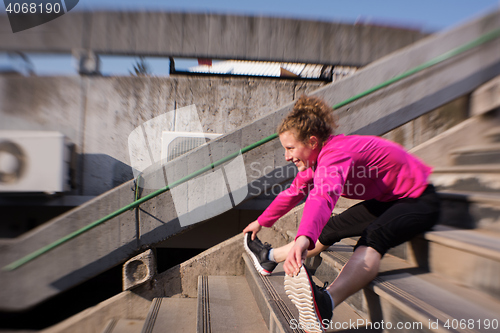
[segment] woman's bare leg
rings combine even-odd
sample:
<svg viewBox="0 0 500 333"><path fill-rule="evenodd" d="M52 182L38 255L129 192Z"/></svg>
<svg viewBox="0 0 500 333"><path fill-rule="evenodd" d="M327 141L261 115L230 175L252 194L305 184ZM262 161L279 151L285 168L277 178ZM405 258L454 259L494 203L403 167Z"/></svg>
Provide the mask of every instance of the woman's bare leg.
<svg viewBox="0 0 500 333"><path fill-rule="evenodd" d="M371 247L361 246L356 249L351 258L344 266L336 279L327 289L333 299L335 306L337 306L341 303L348 297L361 289L367 285L377 276L381 259L381 254Z"/></svg>
<svg viewBox="0 0 500 333"><path fill-rule="evenodd" d="M274 249L274 258L277 263L285 261L288 254L288 253L295 243L296 242L292 242L284 246L277 248ZM314 249L309 251L308 250L307 258L312 257L317 255L328 248L329 246L324 245L317 241Z"/></svg>

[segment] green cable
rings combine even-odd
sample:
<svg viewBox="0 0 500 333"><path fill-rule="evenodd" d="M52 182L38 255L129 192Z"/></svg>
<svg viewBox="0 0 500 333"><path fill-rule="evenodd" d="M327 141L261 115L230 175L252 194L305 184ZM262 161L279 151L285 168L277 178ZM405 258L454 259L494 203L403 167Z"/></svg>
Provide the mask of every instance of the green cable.
<svg viewBox="0 0 500 333"><path fill-rule="evenodd" d="M500 36L500 29L496 29L479 37L473 41L451 50L414 68L392 78L372 88L367 90L333 106L333 109L337 109L350 103L356 100L366 96L380 89L390 85L405 78L453 57L497 38Z"/></svg>
<svg viewBox="0 0 500 333"><path fill-rule="evenodd" d="M177 181L142 198L138 199L136 194L136 201L76 231L21 258L2 268L5 271L12 271L60 245L113 218L137 207L141 204L175 187L212 169L234 158L239 154L243 154L257 147L277 138L279 134L275 133L244 148L240 152L236 152L221 159ZM437 57L380 84L333 106L332 109L337 109L407 77L446 60L480 45L484 44L500 36L500 29L496 29L481 36L477 39L447 52ZM136 187L139 187L137 182Z"/></svg>
<svg viewBox="0 0 500 333"><path fill-rule="evenodd" d="M128 205L119 209L100 219L49 244L2 268L5 271L10 271L14 270L45 253L64 243L109 220L125 212L137 207L141 204L169 190L218 166L238 156L240 153L243 154L265 143L277 138L278 134L273 134L265 138L244 148L240 151L236 152L221 159L203 168L168 185L167 186L139 199Z"/></svg>

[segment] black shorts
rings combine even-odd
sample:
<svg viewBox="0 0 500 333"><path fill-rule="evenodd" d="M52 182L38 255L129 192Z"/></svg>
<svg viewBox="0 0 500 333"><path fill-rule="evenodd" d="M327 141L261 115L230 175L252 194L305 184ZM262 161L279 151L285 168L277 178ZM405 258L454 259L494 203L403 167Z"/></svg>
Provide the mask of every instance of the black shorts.
<svg viewBox="0 0 500 333"><path fill-rule="evenodd" d="M344 238L349 237L361 236L356 246L365 246L372 247L383 256L389 249L405 242L423 232L430 230L438 222L440 209L440 198L436 193L433 185L429 185L419 198L405 198L387 202L378 201L373 199L361 202L355 205L338 215L332 216L325 226L318 240L324 245L330 246Z"/></svg>

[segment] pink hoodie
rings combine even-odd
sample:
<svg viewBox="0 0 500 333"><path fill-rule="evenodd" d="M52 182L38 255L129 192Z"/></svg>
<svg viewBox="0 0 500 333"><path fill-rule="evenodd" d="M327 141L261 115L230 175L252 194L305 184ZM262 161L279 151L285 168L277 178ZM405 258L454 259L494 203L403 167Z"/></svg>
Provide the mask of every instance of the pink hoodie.
<svg viewBox="0 0 500 333"><path fill-rule="evenodd" d="M318 156L316 166L298 173L290 187L279 194L258 219L260 225L270 227L282 216L288 212L307 196L300 225L296 237L303 235L307 236L311 241L310 250L314 248L315 243L331 214L340 195L347 198L364 200L375 199L381 201L390 201L406 197L415 198L420 196L428 184L427 179L433 170L414 156L406 152L404 148L397 144L379 137L373 136L345 135L341 134L329 137L323 146Z"/></svg>

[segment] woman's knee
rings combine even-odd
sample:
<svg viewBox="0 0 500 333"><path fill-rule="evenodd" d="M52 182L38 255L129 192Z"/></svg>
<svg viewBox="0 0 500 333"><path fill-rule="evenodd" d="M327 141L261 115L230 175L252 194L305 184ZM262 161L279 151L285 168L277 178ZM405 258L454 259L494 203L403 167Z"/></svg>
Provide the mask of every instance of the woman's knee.
<svg viewBox="0 0 500 333"><path fill-rule="evenodd" d="M312 257L317 255L325 250L329 248L329 246L323 244L318 240L317 242L316 240L315 248L309 251L308 252L307 256L310 257Z"/></svg>

